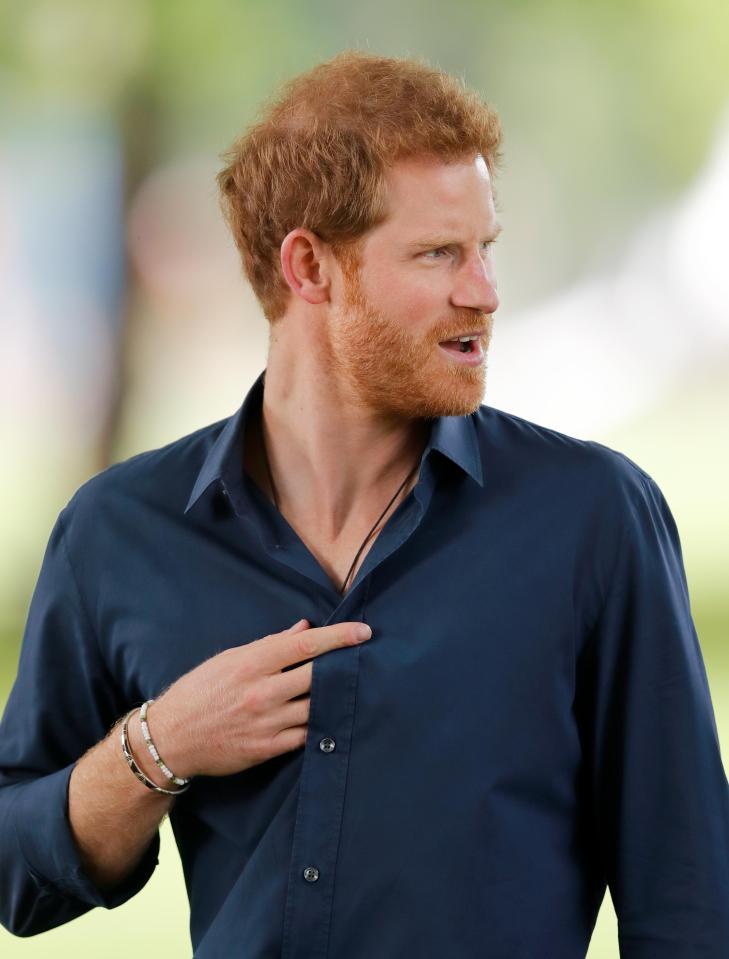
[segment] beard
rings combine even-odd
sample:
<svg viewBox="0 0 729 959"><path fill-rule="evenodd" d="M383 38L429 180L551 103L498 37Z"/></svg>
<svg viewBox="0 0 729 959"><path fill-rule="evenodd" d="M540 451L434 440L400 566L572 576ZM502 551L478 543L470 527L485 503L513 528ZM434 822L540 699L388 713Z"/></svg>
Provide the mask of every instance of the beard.
<svg viewBox="0 0 729 959"><path fill-rule="evenodd" d="M344 304L330 313L328 335L324 339L326 369L334 376L339 387L351 402L364 405L381 416L394 420L466 415L477 411L485 392L486 358L492 332L493 316L471 309L455 310L446 322L419 336L412 333L400 322L373 307L362 290L357 264L346 258L341 262L345 287ZM486 327L482 337L483 362L475 366L462 365L450 358L438 344L460 331Z"/></svg>

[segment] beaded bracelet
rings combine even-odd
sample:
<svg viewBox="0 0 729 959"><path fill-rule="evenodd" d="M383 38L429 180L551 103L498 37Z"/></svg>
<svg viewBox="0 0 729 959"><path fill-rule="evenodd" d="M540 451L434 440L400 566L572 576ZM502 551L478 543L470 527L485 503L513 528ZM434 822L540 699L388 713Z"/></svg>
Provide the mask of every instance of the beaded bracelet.
<svg viewBox="0 0 729 959"><path fill-rule="evenodd" d="M138 707L136 707L127 713L122 723L121 736L121 740L122 750L126 761L136 778L148 788L154 791L170 795L176 795L187 790L190 785L189 781L183 788L174 790L167 790L157 785L150 780L137 765L133 757L129 746L127 733L128 721L131 715L135 712Z"/></svg>
<svg viewBox="0 0 729 959"><path fill-rule="evenodd" d="M155 762L167 778L178 785L183 786L189 783L191 779L179 778L175 776L162 760L151 738L146 718L148 706L155 701L151 698L142 705L140 713L140 720L143 736L151 755Z"/></svg>

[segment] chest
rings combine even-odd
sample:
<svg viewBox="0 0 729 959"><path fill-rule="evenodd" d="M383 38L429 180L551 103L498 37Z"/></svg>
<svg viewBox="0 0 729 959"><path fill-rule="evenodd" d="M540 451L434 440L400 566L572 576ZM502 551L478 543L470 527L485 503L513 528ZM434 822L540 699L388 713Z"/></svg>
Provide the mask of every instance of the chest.
<svg viewBox="0 0 729 959"><path fill-rule="evenodd" d="M296 513L284 504L281 511L288 523L295 531L343 597L354 582L358 571L390 518L417 483L417 475L411 477L395 497L384 492L373 502L362 505L361 509L353 513L351 518L335 539L322 535L321 516Z"/></svg>
<svg viewBox="0 0 729 959"><path fill-rule="evenodd" d="M130 704L155 696L171 682L212 655L283 629L305 616L314 627L332 620L363 619L373 625L378 641L359 654L373 672L365 679L377 693L379 706L400 702L406 691L430 690L433 705L452 708L464 677L473 675L485 704L508 692L508 702L529 703L539 687L550 681L570 691L573 678L572 643L575 626L575 586L572 564L557 562L556 552L571 556L575 549L564 538L547 553L544 546L557 538L556 524L564 528L563 518L546 510L524 523L516 516L479 515L473 503L443 496L430 501L428 512L407 537L402 535L408 524L389 523L401 500L392 505L358 555L346 594L340 590L362 543L388 501L355 525L344 527L335 543L322 537L315 518L283 513L311 555L308 561L301 546L281 552L266 548L259 529L224 504L206 523L163 513L155 526L144 511L130 521L127 509L107 537L109 553L99 559L99 597L92 605L97 611L99 641L106 661ZM371 563L374 544L387 566L376 563L356 602L338 610L364 562ZM440 688L444 664L458 672ZM479 730L494 722L494 716L479 717ZM331 591L322 582L323 574L330 578ZM419 515L414 506L405 516Z"/></svg>
<svg viewBox="0 0 729 959"><path fill-rule="evenodd" d="M288 502L280 502L276 507L289 525L296 533L341 595L345 596L377 538L391 516L418 482L417 470L408 480L389 505L394 492L388 488L372 496L371 501L361 504L334 538L322 532L332 525L322 521L322 516L316 512L307 512ZM270 487L267 468L263 456L259 424L255 423L246 433L243 469L264 497L273 504L274 500Z"/></svg>
<svg viewBox="0 0 729 959"><path fill-rule="evenodd" d="M368 534L372 527L372 523L368 526L359 525L347 531L334 542L322 537L316 523L312 522L306 523L287 516L287 521L298 533L301 539L340 593L345 596L356 576L357 572L364 562L387 518L383 519L368 538ZM345 578L348 584L344 590Z"/></svg>

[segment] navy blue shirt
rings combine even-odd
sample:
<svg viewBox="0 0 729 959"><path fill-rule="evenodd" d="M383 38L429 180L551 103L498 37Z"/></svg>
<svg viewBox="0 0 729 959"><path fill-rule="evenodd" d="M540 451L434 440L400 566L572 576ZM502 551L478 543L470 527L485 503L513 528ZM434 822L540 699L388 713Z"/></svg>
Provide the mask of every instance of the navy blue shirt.
<svg viewBox="0 0 729 959"><path fill-rule="evenodd" d="M15 681L0 724L0 922L14 934L30 936L72 920L95 906L114 908L142 890L158 862L159 832L128 879L109 893L97 888L82 868L68 823L67 788L74 763L124 715L212 655L289 627L303 616L314 626L363 619L374 631L370 641L314 657L306 745L229 777L197 777L169 812L189 894L191 943L196 959L444 959L577 959L584 956L607 883L616 907L622 959L725 959L729 954L729 792L674 519L656 482L630 458L597 442L577 439L484 404L472 415L433 419L416 486L391 513L344 597L276 507L243 469L245 417L260 416L265 369L233 416L99 472L76 491L53 526L30 607Z"/></svg>

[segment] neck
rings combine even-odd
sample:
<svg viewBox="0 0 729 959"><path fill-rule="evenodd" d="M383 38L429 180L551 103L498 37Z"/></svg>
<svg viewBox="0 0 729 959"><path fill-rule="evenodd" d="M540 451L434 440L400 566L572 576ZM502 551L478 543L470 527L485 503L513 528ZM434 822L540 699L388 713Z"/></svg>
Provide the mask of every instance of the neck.
<svg viewBox="0 0 729 959"><path fill-rule="evenodd" d="M417 466L430 433L428 420L386 417L366 408L338 385L336 379L328 379L299 356L295 363L283 361L282 355L271 350L266 368L261 416L246 436L245 467L259 486L273 499L266 467L266 453L273 476L278 504L286 515L315 519L320 535L332 543L353 527L373 522L407 476L413 473L396 500L399 504L418 480Z"/></svg>

